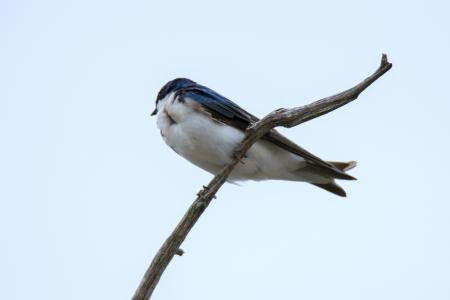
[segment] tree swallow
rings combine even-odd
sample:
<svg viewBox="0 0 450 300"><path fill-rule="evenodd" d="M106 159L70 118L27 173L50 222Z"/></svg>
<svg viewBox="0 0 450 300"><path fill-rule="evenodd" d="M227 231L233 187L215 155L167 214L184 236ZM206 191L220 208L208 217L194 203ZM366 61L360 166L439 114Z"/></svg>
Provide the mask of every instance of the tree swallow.
<svg viewBox="0 0 450 300"><path fill-rule="evenodd" d="M213 174L217 174L224 166L230 162L236 146L244 139L244 130L259 119L233 102L214 91L191 80L184 78L179 78L168 82L162 87L157 96L155 109L151 115L157 115L157 125L165 142L177 153L195 165ZM356 179L345 172L356 166L356 162L338 162L324 161L288 139L275 130L272 130L251 147L242 161L236 165L227 181L233 182L245 180L282 180L307 182L340 196L345 197L346 193L340 186L335 183L335 179L354 180Z"/></svg>

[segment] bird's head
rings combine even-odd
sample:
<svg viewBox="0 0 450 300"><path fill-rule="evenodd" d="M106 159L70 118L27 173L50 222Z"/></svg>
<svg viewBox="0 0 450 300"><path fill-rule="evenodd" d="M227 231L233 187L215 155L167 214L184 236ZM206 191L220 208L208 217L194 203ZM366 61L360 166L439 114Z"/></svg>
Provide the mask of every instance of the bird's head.
<svg viewBox="0 0 450 300"><path fill-rule="evenodd" d="M189 79L185 78L178 78L168 82L162 87L158 93L155 105L156 106L154 111L152 112L151 116L156 115L158 112L158 102L162 100L168 96L170 94L176 92L181 89L188 88L188 87L196 85L197 84L193 81Z"/></svg>

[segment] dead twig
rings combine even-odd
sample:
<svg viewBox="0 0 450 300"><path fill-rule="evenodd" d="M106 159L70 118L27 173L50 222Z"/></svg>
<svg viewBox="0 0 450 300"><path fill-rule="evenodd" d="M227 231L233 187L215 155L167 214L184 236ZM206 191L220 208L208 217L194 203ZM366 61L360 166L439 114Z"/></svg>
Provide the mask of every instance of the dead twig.
<svg viewBox="0 0 450 300"><path fill-rule="evenodd" d="M279 109L272 112L248 128L244 140L237 146L232 162L223 168L220 173L215 176L208 185L204 187L198 194L196 199L189 208L177 226L161 247L153 259L133 297L132 300L146 300L150 298L162 274L172 259L176 254L181 255L180 247L190 231L212 200L219 189L226 181L229 175L237 163L242 160L246 153L254 143L272 129L277 126L292 127L330 112L356 99L359 95L363 91L384 74L391 69L392 64L388 62L387 56L383 53L380 65L374 73L355 86L347 90L332 96L324 98L307 105L290 109Z"/></svg>

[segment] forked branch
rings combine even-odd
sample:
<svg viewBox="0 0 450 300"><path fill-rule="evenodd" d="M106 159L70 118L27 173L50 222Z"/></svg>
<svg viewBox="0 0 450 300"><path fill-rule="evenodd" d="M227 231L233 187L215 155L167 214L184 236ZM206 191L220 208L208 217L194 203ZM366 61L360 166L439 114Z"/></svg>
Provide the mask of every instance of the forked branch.
<svg viewBox="0 0 450 300"><path fill-rule="evenodd" d="M289 109L279 109L272 112L262 119L255 123L247 129L244 139L236 148L232 162L223 168L220 173L215 176L208 185L204 187L197 195L197 197L174 230L161 247L153 259L133 297L132 300L146 300L150 298L162 274L174 256L180 252L179 248L197 221L208 206L221 186L225 183L229 175L237 163L243 158L245 154L255 142L276 126L292 127L330 112L356 99L363 91L384 74L391 69L392 64L388 62L387 56L383 53L380 66L374 73L352 88L335 95L321 99L305 106Z"/></svg>

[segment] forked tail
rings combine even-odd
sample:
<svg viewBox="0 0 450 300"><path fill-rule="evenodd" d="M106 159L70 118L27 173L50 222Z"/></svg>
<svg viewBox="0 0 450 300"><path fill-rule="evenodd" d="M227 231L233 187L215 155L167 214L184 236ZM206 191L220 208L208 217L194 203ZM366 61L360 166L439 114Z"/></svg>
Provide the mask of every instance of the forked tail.
<svg viewBox="0 0 450 300"><path fill-rule="evenodd" d="M342 197L346 197L346 193L344 189L335 182L335 179L331 179L331 181L327 183L310 183L318 187L328 191ZM327 163L331 164L340 170L345 172L356 167L357 163L356 161L344 162L339 162L327 161Z"/></svg>

